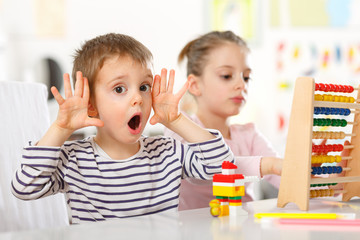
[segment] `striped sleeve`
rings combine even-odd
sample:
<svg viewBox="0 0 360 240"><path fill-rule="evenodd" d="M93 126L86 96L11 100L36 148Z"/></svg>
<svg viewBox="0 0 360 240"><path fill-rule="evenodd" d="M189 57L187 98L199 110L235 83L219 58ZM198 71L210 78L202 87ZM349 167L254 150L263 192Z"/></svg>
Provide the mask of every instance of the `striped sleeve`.
<svg viewBox="0 0 360 240"><path fill-rule="evenodd" d="M66 155L63 149L56 147L32 146L31 145L24 148L22 157L21 166L16 172L12 180L11 187L13 195L20 199L27 200L37 199L43 197L54 194L60 191L64 188L64 182L61 176L63 173L58 167L59 164L63 164L62 158L66 160Z"/></svg>
<svg viewBox="0 0 360 240"><path fill-rule="evenodd" d="M213 175L221 172L221 166L223 161L229 161L234 162L234 156L232 152L225 142L220 132L216 130L210 130L208 131L216 137L216 138L210 140L205 142L188 144L189 145L181 145L184 158L183 167L183 178L189 177L193 177L199 179L207 180L211 180Z"/></svg>

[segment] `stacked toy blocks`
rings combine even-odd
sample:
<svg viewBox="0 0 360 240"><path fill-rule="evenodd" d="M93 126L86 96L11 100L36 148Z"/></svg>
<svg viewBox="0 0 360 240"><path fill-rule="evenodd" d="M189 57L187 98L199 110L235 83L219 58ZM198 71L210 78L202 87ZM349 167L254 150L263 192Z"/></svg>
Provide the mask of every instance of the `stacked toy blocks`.
<svg viewBox="0 0 360 240"><path fill-rule="evenodd" d="M216 196L216 199L211 201L209 205L211 207L210 211L213 216L229 216L245 215L249 214L242 208L242 198L245 194L245 182L258 181L258 177L245 177L241 174L236 174L235 171L238 167L232 163L228 161L224 161L222 165L222 174L215 174L213 177L213 195Z"/></svg>

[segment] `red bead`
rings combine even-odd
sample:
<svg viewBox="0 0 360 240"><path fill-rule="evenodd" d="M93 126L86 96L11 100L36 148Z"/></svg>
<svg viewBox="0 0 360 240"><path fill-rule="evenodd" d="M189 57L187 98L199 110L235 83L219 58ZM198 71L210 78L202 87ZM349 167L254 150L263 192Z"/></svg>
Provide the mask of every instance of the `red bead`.
<svg viewBox="0 0 360 240"><path fill-rule="evenodd" d="M329 84L325 84L325 92L331 91L330 90L330 85Z"/></svg>
<svg viewBox="0 0 360 240"><path fill-rule="evenodd" d="M316 145L312 145L312 152L316 153Z"/></svg>
<svg viewBox="0 0 360 240"><path fill-rule="evenodd" d="M344 85L344 92L346 93L350 92L348 91L350 90L348 85Z"/></svg>
<svg viewBox="0 0 360 240"><path fill-rule="evenodd" d="M354 90L353 86L349 86L351 85L347 86L349 87L348 93L352 93Z"/></svg>
<svg viewBox="0 0 360 240"><path fill-rule="evenodd" d="M319 89L320 91L324 91L325 89L325 85L321 83L319 85Z"/></svg>
<svg viewBox="0 0 360 240"><path fill-rule="evenodd" d="M315 83L315 91L318 91L319 89L319 87L318 83Z"/></svg>
<svg viewBox="0 0 360 240"><path fill-rule="evenodd" d="M339 92L339 86L338 85L334 85L335 87L334 93L335 92Z"/></svg>
<svg viewBox="0 0 360 240"><path fill-rule="evenodd" d="M322 144L318 146L319 148L319 152L325 152L325 145Z"/></svg>
<svg viewBox="0 0 360 240"><path fill-rule="evenodd" d="M333 84L329 84L330 90L330 91L334 92L335 90L335 85Z"/></svg>
<svg viewBox="0 0 360 240"><path fill-rule="evenodd" d="M344 86L343 85L339 85L339 92L344 92Z"/></svg>
<svg viewBox="0 0 360 240"><path fill-rule="evenodd" d="M330 152L333 151L334 147L333 149L333 145L330 145L330 144L326 146L326 152Z"/></svg>
<svg viewBox="0 0 360 240"><path fill-rule="evenodd" d="M339 144L338 145L338 151L343 151L344 147L343 145Z"/></svg>

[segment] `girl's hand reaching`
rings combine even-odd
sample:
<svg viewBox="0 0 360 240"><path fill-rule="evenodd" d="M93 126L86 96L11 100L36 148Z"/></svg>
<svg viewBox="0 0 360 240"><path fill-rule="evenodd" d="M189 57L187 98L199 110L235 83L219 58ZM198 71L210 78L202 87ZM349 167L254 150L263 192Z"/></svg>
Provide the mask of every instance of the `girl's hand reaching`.
<svg viewBox="0 0 360 240"><path fill-rule="evenodd" d="M167 69L162 69L161 76L157 75L154 78L153 88L152 93L152 104L154 111L154 116L150 120L150 124L162 123L163 125L167 126L178 118L180 114L179 113L178 107L180 100L187 90L188 86L188 80L177 94L173 94L173 90L175 74L175 70L170 70L168 85L167 82Z"/></svg>
<svg viewBox="0 0 360 240"><path fill-rule="evenodd" d="M81 128L91 126L95 126L99 127L103 126L103 122L96 118L91 118L88 116L89 94L89 88L88 79L83 77L82 72L77 72L76 79L75 89L73 94L71 87L70 81L69 74L64 74L65 100L58 91L55 86L51 88L51 92L59 105L59 110L57 118L54 124L56 124L60 129L68 130L72 132Z"/></svg>

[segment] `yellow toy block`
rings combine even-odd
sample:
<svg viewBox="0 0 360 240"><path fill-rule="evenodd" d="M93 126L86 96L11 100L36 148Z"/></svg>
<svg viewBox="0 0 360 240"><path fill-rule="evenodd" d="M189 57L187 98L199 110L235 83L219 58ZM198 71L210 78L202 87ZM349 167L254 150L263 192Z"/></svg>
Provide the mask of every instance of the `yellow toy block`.
<svg viewBox="0 0 360 240"><path fill-rule="evenodd" d="M238 203L230 202L229 201L229 206L242 206L242 202L236 202Z"/></svg>
<svg viewBox="0 0 360 240"><path fill-rule="evenodd" d="M221 205L220 208L220 213L219 217L226 216L230 215L229 214L229 205Z"/></svg>
<svg viewBox="0 0 360 240"><path fill-rule="evenodd" d="M213 186L213 195L216 196L225 196L229 197L244 196L245 194L245 187L243 186L232 187L220 186Z"/></svg>

